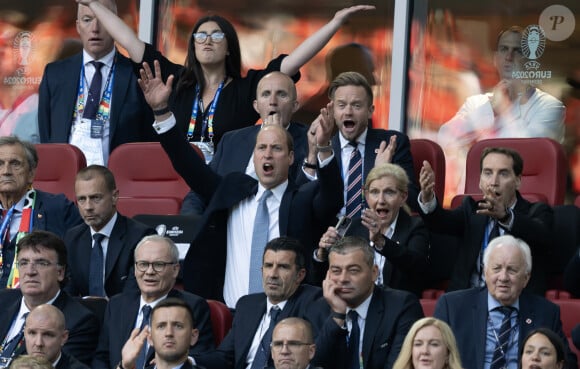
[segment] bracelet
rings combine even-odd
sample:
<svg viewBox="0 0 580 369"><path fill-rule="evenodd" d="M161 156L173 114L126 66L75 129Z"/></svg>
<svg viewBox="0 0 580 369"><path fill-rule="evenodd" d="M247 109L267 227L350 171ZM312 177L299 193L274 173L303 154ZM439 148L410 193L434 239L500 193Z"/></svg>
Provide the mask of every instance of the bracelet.
<svg viewBox="0 0 580 369"><path fill-rule="evenodd" d="M303 163L303 167L311 169L318 169L318 163L314 164L309 163L307 158L305 158Z"/></svg>
<svg viewBox="0 0 580 369"><path fill-rule="evenodd" d="M348 316L344 313L340 313L333 311L331 311L331 316L332 318L336 318L342 320L346 320L346 316Z"/></svg>
<svg viewBox="0 0 580 369"><path fill-rule="evenodd" d="M163 115L170 112L170 110L169 106L165 106L167 107L161 109L155 110L153 110L154 115L159 116ZM122 367L121 369L123 369Z"/></svg>
<svg viewBox="0 0 580 369"><path fill-rule="evenodd" d="M321 146L317 144L316 147L318 152L328 152L332 151L332 146L329 142L329 144L325 146Z"/></svg>

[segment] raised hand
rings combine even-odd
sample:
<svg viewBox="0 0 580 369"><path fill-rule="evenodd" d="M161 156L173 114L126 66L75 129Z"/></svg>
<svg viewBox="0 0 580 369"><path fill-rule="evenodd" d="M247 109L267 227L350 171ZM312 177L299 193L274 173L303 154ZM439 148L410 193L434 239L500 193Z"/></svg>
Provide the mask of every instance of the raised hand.
<svg viewBox="0 0 580 369"><path fill-rule="evenodd" d="M141 331L137 327L132 331L129 338L124 345L122 349L122 364L123 368L135 368L137 359L149 334L149 326L145 326Z"/></svg>
<svg viewBox="0 0 580 369"><path fill-rule="evenodd" d="M376 9L376 7L372 5L356 5L346 8L344 8L336 12L334 17L333 20L339 21L341 25L342 24L353 14L360 11L368 10L372 10Z"/></svg>
<svg viewBox="0 0 580 369"><path fill-rule="evenodd" d="M392 135L389 140L388 146L385 141L382 141L376 153L375 162L375 166L387 163L392 163L392 159L396 150L397 144L396 139L396 135Z"/></svg>
<svg viewBox="0 0 580 369"><path fill-rule="evenodd" d="M168 104L169 97L171 93L174 76L170 75L165 83L162 81L160 66L159 62L155 59L154 64L154 74L149 65L145 62L143 63L143 67L140 71L141 78L138 79L138 83L142 90L145 98L150 107L154 110L158 110L166 108Z"/></svg>
<svg viewBox="0 0 580 369"><path fill-rule="evenodd" d="M422 203L426 203L432 200L434 196L435 176L434 172L431 166L428 161L423 161L423 165L420 172L419 183L420 181L421 192L420 194Z"/></svg>

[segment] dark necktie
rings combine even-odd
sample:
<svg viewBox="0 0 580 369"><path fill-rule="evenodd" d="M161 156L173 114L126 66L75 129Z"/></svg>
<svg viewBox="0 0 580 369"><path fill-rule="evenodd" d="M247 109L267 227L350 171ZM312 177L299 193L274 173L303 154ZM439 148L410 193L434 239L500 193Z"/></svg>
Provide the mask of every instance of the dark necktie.
<svg viewBox="0 0 580 369"><path fill-rule="evenodd" d="M360 352L359 348L360 334L360 329L358 321L358 314L355 310L351 310L348 314L351 321L351 329L350 334L348 340L348 347L350 359L351 361L349 367L351 369L360 369Z"/></svg>
<svg viewBox="0 0 580 369"><path fill-rule="evenodd" d="M511 334L511 321L510 317L513 310L513 307L503 306L495 309L498 310L504 315L501 324L500 328L499 333L495 332L496 336L496 346L493 353L492 362L489 369L499 369L506 368L507 362L506 363L507 352L509 345L509 341Z"/></svg>
<svg viewBox="0 0 580 369"><path fill-rule="evenodd" d="M136 369L143 369L146 365L147 353L148 349L147 345L147 341L145 341L137 359L136 365ZM152 308L148 305L144 305L142 309L142 314L143 316L140 328L140 332L145 326L150 324L150 316Z"/></svg>
<svg viewBox="0 0 580 369"><path fill-rule="evenodd" d="M261 341L251 366L251 369L261 369L265 368L268 361L270 357L270 346L272 338L272 333L275 326L278 320L278 317L281 311L278 306L274 305L270 310L270 323L268 329L264 335Z"/></svg>
<svg viewBox="0 0 580 369"><path fill-rule="evenodd" d="M488 240L488 244L495 238L500 236L499 225L498 221L493 219L490 220L493 222L493 226L489 234Z"/></svg>
<svg viewBox="0 0 580 369"><path fill-rule="evenodd" d="M264 249L268 241L269 231L269 213L267 205L267 200L272 194L271 190L266 190L262 195L259 201L254 222L252 237L249 279L249 294L263 291L262 282L262 276L261 272L262 260Z"/></svg>
<svg viewBox="0 0 580 369"><path fill-rule="evenodd" d="M24 321L17 335L13 337L10 341L6 342L2 350L0 357L7 358L11 358L18 349L23 346L24 342L24 335L25 321L28 314L29 313L25 313L20 319Z"/></svg>
<svg viewBox="0 0 580 369"><path fill-rule="evenodd" d="M94 244L91 253L91 257L89 269L89 296L105 296L103 280L104 260L103 251L101 243L105 236L105 235L98 233L93 234Z"/></svg>
<svg viewBox="0 0 580 369"><path fill-rule="evenodd" d="M83 118L91 119L95 119L96 117L101 98L102 79L102 75L100 71L104 63L92 60L94 61L89 62L95 66L95 72L89 88L85 106L83 114Z"/></svg>
<svg viewBox="0 0 580 369"><path fill-rule="evenodd" d="M349 142L349 145L353 146L353 151L350 157L347 178L347 191L345 213L348 218L361 217L362 205L362 183L363 185L362 176L362 157L359 151L357 142Z"/></svg>

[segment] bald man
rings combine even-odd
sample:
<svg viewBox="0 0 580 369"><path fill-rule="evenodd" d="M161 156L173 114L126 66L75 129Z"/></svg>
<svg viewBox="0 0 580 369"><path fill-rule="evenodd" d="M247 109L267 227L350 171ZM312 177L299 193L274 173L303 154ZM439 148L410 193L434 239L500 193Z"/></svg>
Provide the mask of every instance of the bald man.
<svg viewBox="0 0 580 369"><path fill-rule="evenodd" d="M29 355L46 358L51 363L55 369L88 369L90 368L73 357L61 351L62 346L66 343L69 333L65 326L65 318L63 313L57 308L52 305L46 304L38 306L29 313L25 323L25 327L24 331L26 350Z"/></svg>

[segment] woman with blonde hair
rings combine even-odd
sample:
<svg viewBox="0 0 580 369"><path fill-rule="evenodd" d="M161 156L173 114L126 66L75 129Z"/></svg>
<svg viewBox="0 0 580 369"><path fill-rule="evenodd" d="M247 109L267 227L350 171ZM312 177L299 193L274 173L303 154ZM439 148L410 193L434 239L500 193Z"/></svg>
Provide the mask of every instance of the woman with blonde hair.
<svg viewBox="0 0 580 369"><path fill-rule="evenodd" d="M399 355L392 369L462 369L460 357L454 335L449 326L444 322L438 319L430 317L426 317L415 322L409 331L404 341Z"/></svg>

